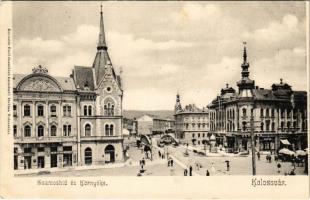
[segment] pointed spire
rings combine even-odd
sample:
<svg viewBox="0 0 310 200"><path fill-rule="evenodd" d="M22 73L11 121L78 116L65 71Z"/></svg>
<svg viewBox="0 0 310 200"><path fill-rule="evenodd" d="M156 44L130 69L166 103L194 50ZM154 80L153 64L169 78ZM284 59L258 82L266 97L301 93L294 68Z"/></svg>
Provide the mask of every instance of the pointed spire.
<svg viewBox="0 0 310 200"><path fill-rule="evenodd" d="M246 46L246 42L243 42L244 46L243 58L243 62L246 63L247 63L247 55Z"/></svg>
<svg viewBox="0 0 310 200"><path fill-rule="evenodd" d="M106 50L107 48L106 42L105 39L105 35L104 26L103 19L102 4L100 6L100 26L99 39L98 43L97 50L102 50L102 49Z"/></svg>

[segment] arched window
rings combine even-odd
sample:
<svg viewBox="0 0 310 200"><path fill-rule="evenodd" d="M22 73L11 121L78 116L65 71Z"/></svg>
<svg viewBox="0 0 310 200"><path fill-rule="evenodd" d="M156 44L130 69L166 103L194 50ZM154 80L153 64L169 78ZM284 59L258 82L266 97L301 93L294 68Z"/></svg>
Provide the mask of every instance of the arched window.
<svg viewBox="0 0 310 200"><path fill-rule="evenodd" d="M44 109L43 105L38 105L37 110L37 115L40 116L44 116Z"/></svg>
<svg viewBox="0 0 310 200"><path fill-rule="evenodd" d="M85 136L91 136L91 125L90 124L86 124L85 127Z"/></svg>
<svg viewBox="0 0 310 200"><path fill-rule="evenodd" d="M270 121L266 121L266 131L270 131Z"/></svg>
<svg viewBox="0 0 310 200"><path fill-rule="evenodd" d="M87 147L84 152L84 160L86 165L91 165L92 163L92 152L91 148Z"/></svg>
<svg viewBox="0 0 310 200"><path fill-rule="evenodd" d="M30 137L31 135L31 127L28 125L27 124L24 128L24 136L26 137Z"/></svg>
<svg viewBox="0 0 310 200"><path fill-rule="evenodd" d="M51 128L51 136L56 136L57 132L57 127L54 125L52 125Z"/></svg>
<svg viewBox="0 0 310 200"><path fill-rule="evenodd" d="M87 116L87 107L88 106L84 105L84 116Z"/></svg>
<svg viewBox="0 0 310 200"><path fill-rule="evenodd" d="M107 105L104 105L104 115L108 116L106 115L108 115L108 110Z"/></svg>
<svg viewBox="0 0 310 200"><path fill-rule="evenodd" d="M261 122L261 131L264 131L264 124L265 123Z"/></svg>
<svg viewBox="0 0 310 200"><path fill-rule="evenodd" d="M243 115L244 118L246 115L246 108L244 108L242 109Z"/></svg>
<svg viewBox="0 0 310 200"><path fill-rule="evenodd" d="M44 135L44 127L41 125L39 125L37 129L38 131L38 137L43 137Z"/></svg>
<svg viewBox="0 0 310 200"><path fill-rule="evenodd" d="M110 116L114 116L114 105L111 105L111 107Z"/></svg>
<svg viewBox="0 0 310 200"><path fill-rule="evenodd" d="M30 116L30 112L31 114L30 109L30 104L29 106L28 104L24 106L24 116Z"/></svg>
<svg viewBox="0 0 310 200"><path fill-rule="evenodd" d="M275 117L275 113L274 109L271 109L271 117Z"/></svg>
<svg viewBox="0 0 310 200"><path fill-rule="evenodd" d="M91 116L92 114L92 106L88 106L88 115Z"/></svg>
<svg viewBox="0 0 310 200"><path fill-rule="evenodd" d="M109 125L107 123L105 126L105 133L108 137L109 133L110 135L109 130Z"/></svg>
<svg viewBox="0 0 310 200"><path fill-rule="evenodd" d="M110 135L113 135L114 133L114 126L112 125L110 125Z"/></svg>
<svg viewBox="0 0 310 200"><path fill-rule="evenodd" d="M260 116L263 117L264 116L263 109L262 107L260 110Z"/></svg>

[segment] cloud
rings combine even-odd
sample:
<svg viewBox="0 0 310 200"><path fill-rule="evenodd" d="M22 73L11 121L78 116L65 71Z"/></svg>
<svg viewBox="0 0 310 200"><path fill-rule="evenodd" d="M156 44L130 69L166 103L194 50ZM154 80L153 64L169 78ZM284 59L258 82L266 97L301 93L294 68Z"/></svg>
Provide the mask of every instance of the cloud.
<svg viewBox="0 0 310 200"><path fill-rule="evenodd" d="M241 2L237 4L206 2L181 2L177 4L155 3L150 10L149 5L140 7L138 16L131 6L124 9L117 7L117 14L121 9L123 14L113 15L112 10L106 17L109 29L106 29L106 37L109 53L116 71L122 66L123 71L124 93L124 109L173 109L176 91L180 91L182 99L182 104L195 103L200 107L207 105L220 91L228 83L236 89L236 82L241 78L242 42L247 40L248 58L250 65L250 77L261 87L270 88L271 84L282 78L296 89L302 90L306 89L306 16L300 12L303 5L296 10L291 6L280 6L281 2L265 4L263 5ZM74 65L80 65L91 66L95 56L99 30L97 25L82 24L77 26L75 30L63 35L56 35L45 38L39 33L45 30L40 30L30 37L23 36L14 42L14 63L18 73L29 73L34 66L40 64L48 68L51 74L59 76L68 76ZM145 18L146 23L140 18L146 11ZM280 12L271 14L275 10ZM245 12L244 7L249 8Z"/></svg>

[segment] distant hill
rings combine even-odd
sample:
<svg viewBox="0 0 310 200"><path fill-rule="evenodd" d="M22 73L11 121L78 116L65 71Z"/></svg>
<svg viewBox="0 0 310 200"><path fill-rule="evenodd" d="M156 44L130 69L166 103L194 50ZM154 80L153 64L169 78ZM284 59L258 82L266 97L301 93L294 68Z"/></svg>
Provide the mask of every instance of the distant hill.
<svg viewBox="0 0 310 200"><path fill-rule="evenodd" d="M130 119L142 117L140 116L147 114L158 116L160 118L166 119L167 118L174 119L174 115L173 117L174 111L172 110L155 110L150 111L144 110L123 110L123 117L126 118Z"/></svg>

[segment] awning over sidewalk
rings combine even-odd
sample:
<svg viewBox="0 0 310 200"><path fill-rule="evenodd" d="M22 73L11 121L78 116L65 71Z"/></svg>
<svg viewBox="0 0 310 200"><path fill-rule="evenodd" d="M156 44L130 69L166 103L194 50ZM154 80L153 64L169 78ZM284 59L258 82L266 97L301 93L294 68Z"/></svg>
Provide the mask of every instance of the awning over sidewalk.
<svg viewBox="0 0 310 200"><path fill-rule="evenodd" d="M291 145L289 141L286 139L282 139L280 140L282 144L287 145Z"/></svg>

